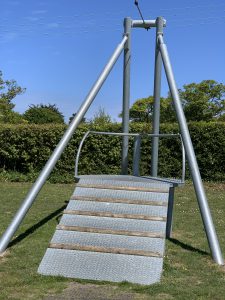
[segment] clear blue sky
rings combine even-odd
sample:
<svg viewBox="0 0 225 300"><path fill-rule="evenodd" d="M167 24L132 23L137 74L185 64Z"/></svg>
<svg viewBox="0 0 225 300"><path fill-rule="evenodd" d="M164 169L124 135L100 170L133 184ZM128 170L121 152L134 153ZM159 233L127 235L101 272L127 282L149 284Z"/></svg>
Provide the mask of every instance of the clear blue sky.
<svg viewBox="0 0 225 300"><path fill-rule="evenodd" d="M129 16L134 19L140 19L133 0L81 0L2 0L0 16L0 67L6 79L14 79L23 87L27 89L25 94L15 99L15 111L24 112L30 104L50 103L56 104L65 116L67 121L70 115L77 110L116 46L120 42L123 31L123 18ZM213 79L225 84L225 0L182 0L158 1L138 0L145 19L152 19L162 15L167 21L165 36L173 65L178 87L181 88L185 83L198 82L205 79ZM136 99L151 95L153 88L153 77L155 34L154 30L133 29L132 37L131 105ZM86 117L91 118L101 105L114 119L118 119L122 103L122 61L122 55L95 101L93 106ZM162 95L167 96L168 88L164 77L162 85Z"/></svg>

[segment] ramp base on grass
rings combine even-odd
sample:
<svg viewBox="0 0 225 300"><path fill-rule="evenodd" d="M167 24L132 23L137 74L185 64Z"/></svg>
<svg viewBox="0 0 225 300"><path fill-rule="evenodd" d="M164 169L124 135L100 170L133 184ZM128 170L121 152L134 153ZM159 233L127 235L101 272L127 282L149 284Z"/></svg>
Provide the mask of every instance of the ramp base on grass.
<svg viewBox="0 0 225 300"><path fill-rule="evenodd" d="M147 178L131 176L89 176L85 175L79 178L74 192L71 198L38 269L39 274L94 280L118 282L125 281L142 284L152 284L160 281L163 267L163 257L164 253L167 209L170 184Z"/></svg>

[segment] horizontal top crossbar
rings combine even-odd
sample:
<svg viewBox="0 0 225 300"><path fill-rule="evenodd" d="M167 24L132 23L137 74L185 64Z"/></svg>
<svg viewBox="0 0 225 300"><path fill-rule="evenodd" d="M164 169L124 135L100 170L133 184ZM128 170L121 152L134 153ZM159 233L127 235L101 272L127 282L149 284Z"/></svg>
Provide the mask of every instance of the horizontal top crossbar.
<svg viewBox="0 0 225 300"><path fill-rule="evenodd" d="M132 20L132 27L135 28L135 27L138 28L147 28L156 27L156 20L145 20L143 23L143 20ZM166 25L166 20L164 20L164 28Z"/></svg>

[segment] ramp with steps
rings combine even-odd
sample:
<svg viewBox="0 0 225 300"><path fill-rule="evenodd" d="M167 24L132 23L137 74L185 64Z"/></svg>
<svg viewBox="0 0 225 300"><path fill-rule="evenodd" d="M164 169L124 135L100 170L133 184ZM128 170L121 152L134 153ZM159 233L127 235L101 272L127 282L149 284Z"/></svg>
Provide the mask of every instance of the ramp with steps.
<svg viewBox="0 0 225 300"><path fill-rule="evenodd" d="M142 284L152 284L160 281L163 264L168 199L170 184L156 181L147 178L130 176L107 176L81 176L53 237L38 269L39 274L85 279L110 281L117 282L125 281Z"/></svg>

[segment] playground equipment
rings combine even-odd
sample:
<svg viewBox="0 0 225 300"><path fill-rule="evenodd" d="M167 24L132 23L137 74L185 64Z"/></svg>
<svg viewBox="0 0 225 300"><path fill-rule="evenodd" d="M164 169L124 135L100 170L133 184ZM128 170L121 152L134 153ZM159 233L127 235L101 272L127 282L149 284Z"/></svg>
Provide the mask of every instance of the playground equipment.
<svg viewBox="0 0 225 300"><path fill-rule="evenodd" d="M170 237L172 220L174 188L184 181L184 167L182 174L182 180L170 180L157 177L158 167L158 156L159 138L167 135L159 135L161 68L163 62L179 125L183 146L183 168L184 166L184 153L186 153L188 163L209 245L214 261L220 265L224 264L223 258L208 204L190 136L175 81L166 45L163 36L163 28L167 24L161 16L155 20L133 20L127 17L124 21L124 35L96 82L90 91L64 135L34 184L20 208L0 240L0 252L4 251L35 199L82 119L123 50L124 50L123 110L123 133L106 133L121 135L123 140L122 147L122 175L78 176L79 149L77 156L75 175L78 182L75 190L38 270L40 274L59 275L71 277L115 281L127 281L145 284L149 284L159 281L162 271L165 237ZM152 28L156 28L154 95L153 134L149 135L152 139L152 148L151 177L140 177L138 164L140 152L141 135L135 135L133 176L128 176L128 144L130 135L129 130L130 67L131 39L131 28ZM85 135L81 143L80 149L84 140L90 132Z"/></svg>

